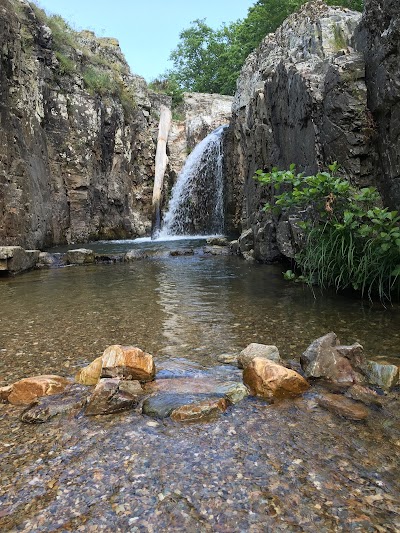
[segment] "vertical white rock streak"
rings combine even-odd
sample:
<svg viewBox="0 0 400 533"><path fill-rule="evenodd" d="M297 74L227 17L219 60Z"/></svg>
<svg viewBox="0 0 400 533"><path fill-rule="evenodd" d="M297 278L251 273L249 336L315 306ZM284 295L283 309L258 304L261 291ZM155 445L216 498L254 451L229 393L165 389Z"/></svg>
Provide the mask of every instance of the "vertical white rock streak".
<svg viewBox="0 0 400 533"><path fill-rule="evenodd" d="M167 153L166 149L167 145L167 141L171 125L172 115L170 109L162 105L160 108L160 118L155 163L155 175L153 191L152 206L152 235L160 229L161 223L161 204L164 181L164 177L168 161Z"/></svg>

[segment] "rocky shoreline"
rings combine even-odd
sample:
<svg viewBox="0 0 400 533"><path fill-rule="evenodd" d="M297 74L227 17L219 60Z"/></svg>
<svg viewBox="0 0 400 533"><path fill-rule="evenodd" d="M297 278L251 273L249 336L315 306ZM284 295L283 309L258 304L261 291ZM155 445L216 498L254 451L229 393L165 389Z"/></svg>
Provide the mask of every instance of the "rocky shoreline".
<svg viewBox="0 0 400 533"><path fill-rule="evenodd" d="M227 410L249 396L257 397L271 403L300 396L311 388L316 380L322 381L323 387L316 396L316 404L340 416L352 420L365 420L370 415L370 409L382 407L391 391L399 387L399 364L381 363L367 360L361 345L341 346L335 333L331 332L313 342L302 355L299 361L282 361L277 346L252 343L236 356L220 355L220 361L243 370L242 381L223 381L216 375L211 374L205 377L184 374L178 369L173 372L157 371L153 356L137 347L116 345L109 346L102 355L80 370L74 378L52 375L28 377L0 389L0 401L17 406L25 406L20 418L25 423L43 423L59 415L78 416L82 414L88 416L107 415L133 409L144 415L159 419L169 418L178 422L206 422L214 420Z"/></svg>

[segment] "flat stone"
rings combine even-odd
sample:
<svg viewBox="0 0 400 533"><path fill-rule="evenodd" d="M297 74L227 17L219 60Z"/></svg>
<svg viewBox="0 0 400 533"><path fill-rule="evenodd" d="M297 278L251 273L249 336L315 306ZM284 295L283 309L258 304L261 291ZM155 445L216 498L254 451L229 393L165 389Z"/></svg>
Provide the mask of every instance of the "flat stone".
<svg viewBox="0 0 400 533"><path fill-rule="evenodd" d="M229 365L238 366L238 354L232 353L229 353L225 354L220 354L217 358L218 362Z"/></svg>
<svg viewBox="0 0 400 533"><path fill-rule="evenodd" d="M70 380L60 376L54 375L41 375L32 377L25 378L13 384L12 389L7 399L10 404L17 405L27 405L33 403L38 397L51 395L63 392L66 386L70 384Z"/></svg>
<svg viewBox="0 0 400 533"><path fill-rule="evenodd" d="M144 381L150 381L154 379L156 370L152 355L143 351L137 347L130 346L112 345L105 349L102 358L102 377L118 377L135 380Z"/></svg>
<svg viewBox="0 0 400 533"><path fill-rule="evenodd" d="M142 413L145 415L161 419L169 417L174 410L185 405L201 401L204 399L198 395L194 395L179 393L162 393L148 398L143 402Z"/></svg>
<svg viewBox="0 0 400 533"><path fill-rule="evenodd" d="M75 381L80 384L89 386L97 384L100 378L103 364L102 355L93 361L87 366L79 370L75 377Z"/></svg>
<svg viewBox="0 0 400 533"><path fill-rule="evenodd" d="M102 415L110 414L133 408L139 403L144 393L138 382L130 387L125 387L119 378L102 378L96 386L86 408L85 413L87 416Z"/></svg>
<svg viewBox="0 0 400 533"><path fill-rule="evenodd" d="M201 422L215 420L222 412L226 411L229 402L223 398L206 400L198 403L193 403L188 405L184 405L172 411L171 415L170 415L173 420L181 422Z"/></svg>
<svg viewBox="0 0 400 533"><path fill-rule="evenodd" d="M85 406L88 400L87 387L75 384L66 389L63 393L50 396L45 396L38 399L36 404L30 407L21 414L21 421L27 423L33 424L46 422L58 415L63 414L68 414L72 412L77 412Z"/></svg>
<svg viewBox="0 0 400 533"><path fill-rule="evenodd" d="M347 398L348 397L354 400L359 401L367 405L374 405L382 408L383 402L383 398L374 391L367 387L357 384L356 384L348 388L345 394Z"/></svg>
<svg viewBox="0 0 400 533"><path fill-rule="evenodd" d="M245 368L256 357L268 359L277 363L281 363L281 361L278 348L273 345L268 345L256 343L250 343L245 349L241 351L238 357L238 368Z"/></svg>
<svg viewBox="0 0 400 533"><path fill-rule="evenodd" d="M218 246L214 245L212 246L204 246L203 249L204 254L215 255L229 255L229 248L225 246Z"/></svg>
<svg viewBox="0 0 400 533"><path fill-rule="evenodd" d="M249 389L242 383L238 382L234 382L230 383L229 382L222 385L215 391L220 394L221 394L232 404L237 404L249 395L250 393Z"/></svg>
<svg viewBox="0 0 400 533"><path fill-rule="evenodd" d="M243 371L243 380L250 390L253 395L268 399L291 397L299 395L306 391L310 386L306 380L296 372L264 358L259 358L255 357Z"/></svg>
<svg viewBox="0 0 400 533"><path fill-rule="evenodd" d="M65 263L70 264L89 264L94 263L95 259L95 254L93 250L81 248L82 249L78 249L70 250L64 254L64 259Z"/></svg>
<svg viewBox="0 0 400 533"><path fill-rule="evenodd" d="M214 246L223 246L225 247L229 245L229 242L227 238L225 237L211 237L206 240L207 244L207 245Z"/></svg>
<svg viewBox="0 0 400 533"><path fill-rule="evenodd" d="M397 365L385 364L381 364L374 361L368 361L367 365L366 376L370 384L376 385L380 387L385 390L390 390L396 386L399 382L399 368Z"/></svg>
<svg viewBox="0 0 400 533"><path fill-rule="evenodd" d="M322 407L337 415L353 420L363 420L367 418L369 414L369 410L363 405L350 399L338 394L324 393L317 398L317 403Z"/></svg>

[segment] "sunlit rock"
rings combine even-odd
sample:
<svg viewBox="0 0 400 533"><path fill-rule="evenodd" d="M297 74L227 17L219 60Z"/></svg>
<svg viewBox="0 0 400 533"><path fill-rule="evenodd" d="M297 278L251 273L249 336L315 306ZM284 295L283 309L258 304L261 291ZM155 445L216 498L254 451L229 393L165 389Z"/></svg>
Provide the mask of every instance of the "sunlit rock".
<svg viewBox="0 0 400 533"><path fill-rule="evenodd" d="M317 403L321 406L337 415L353 420L363 420L368 417L369 413L368 409L363 405L350 399L338 394L324 393L317 398Z"/></svg>
<svg viewBox="0 0 400 533"><path fill-rule="evenodd" d="M8 402L14 405L28 405L35 401L38 397L47 396L63 392L67 385L70 384L70 380L60 376L54 375L40 375L42 376L37 376L25 378L13 384L12 389L7 398Z"/></svg>
<svg viewBox="0 0 400 533"><path fill-rule="evenodd" d="M102 357L102 377L118 377L135 380L144 381L150 381L154 379L156 369L152 355L143 351L139 348L131 346L112 345L105 350Z"/></svg>
<svg viewBox="0 0 400 533"><path fill-rule="evenodd" d="M238 368L244 368L256 357L268 359L277 363L281 363L281 361L278 348L273 345L268 345L256 343L250 343L245 349L241 351L238 357Z"/></svg>
<svg viewBox="0 0 400 533"><path fill-rule="evenodd" d="M123 382L118 378L102 378L99 382L93 392L85 411L85 414L89 416L110 414L133 408L137 405L144 394L139 382L135 381L126 386L127 382Z"/></svg>
<svg viewBox="0 0 400 533"><path fill-rule="evenodd" d="M40 251L38 250L25 250L19 246L0 246L0 271L8 272L11 274L17 274L35 267L39 257Z"/></svg>
<svg viewBox="0 0 400 533"><path fill-rule="evenodd" d="M170 415L173 420L181 422L199 422L215 420L219 415L227 409L228 405L228 401L222 397L218 399L213 399L205 400L200 402L182 406L172 411L171 415Z"/></svg>
<svg viewBox="0 0 400 533"><path fill-rule="evenodd" d="M87 366L83 368L76 374L75 379L76 382L81 384L90 386L91 385L96 385L100 378L102 369L103 361L101 356L100 356Z"/></svg>
<svg viewBox="0 0 400 533"><path fill-rule="evenodd" d="M243 380L246 386L248 386L253 395L269 399L272 398L282 398L296 396L301 394L307 390L310 386L306 380L296 372L267 359L256 357L246 366L243 372Z"/></svg>

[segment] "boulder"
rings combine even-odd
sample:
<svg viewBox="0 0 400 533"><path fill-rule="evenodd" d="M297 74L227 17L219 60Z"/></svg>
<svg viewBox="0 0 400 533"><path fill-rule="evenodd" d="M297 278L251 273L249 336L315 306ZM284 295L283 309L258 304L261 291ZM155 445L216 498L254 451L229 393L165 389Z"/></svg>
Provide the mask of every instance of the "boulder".
<svg viewBox="0 0 400 533"><path fill-rule="evenodd" d="M131 382L127 385L128 382L124 382L117 378L108 379L104 378L99 381L94 390L84 413L88 416L111 414L132 408L136 406L142 398L144 393L138 381Z"/></svg>
<svg viewBox="0 0 400 533"><path fill-rule="evenodd" d="M57 267L61 265L62 263L62 259L61 261L62 254L58 253L53 254L48 252L40 252L36 266L39 268L50 267Z"/></svg>
<svg viewBox="0 0 400 533"><path fill-rule="evenodd" d="M89 386L97 384L100 378L102 369L102 357L100 356L87 366L78 371L75 377L75 381L80 384Z"/></svg>
<svg viewBox="0 0 400 533"><path fill-rule="evenodd" d="M250 228L246 230L239 236L238 243L239 249L241 253L246 252L248 252L253 249L254 245L254 236L252 228Z"/></svg>
<svg viewBox="0 0 400 533"><path fill-rule="evenodd" d="M267 359L256 357L244 368L243 375L243 380L250 390L253 395L269 399L291 397L299 395L306 391L310 386L304 378L294 371Z"/></svg>
<svg viewBox="0 0 400 533"><path fill-rule="evenodd" d="M365 360L362 350L362 346L357 343L352 346L341 346L335 333L331 332L314 341L301 356L301 364L306 377L325 378L339 384L350 385L356 382L363 382L362 376L352 367L351 360L356 367L360 368L365 364Z"/></svg>
<svg viewBox="0 0 400 533"><path fill-rule="evenodd" d="M225 247L229 245L229 242L227 238L225 237L211 237L207 239L207 245L214 246L223 246Z"/></svg>
<svg viewBox="0 0 400 533"><path fill-rule="evenodd" d="M131 262L148 258L148 253L144 250L131 250L126 253L124 257L124 261L129 262Z"/></svg>
<svg viewBox="0 0 400 533"><path fill-rule="evenodd" d="M7 386L1 387L0 388L0 401L3 402L7 402L9 396L12 391L12 385Z"/></svg>
<svg viewBox="0 0 400 533"><path fill-rule="evenodd" d="M367 365L366 374L367 379L370 384L378 386L385 390L390 390L396 386L399 382L399 368L397 365L385 364L381 364L374 361L368 361Z"/></svg>
<svg viewBox="0 0 400 533"><path fill-rule="evenodd" d="M131 346L112 345L105 349L102 358L102 377L120 377L125 379L129 379L143 381L153 381L156 370L152 355L143 351L139 348Z"/></svg>
<svg viewBox="0 0 400 533"><path fill-rule="evenodd" d="M58 415L65 414L76 413L86 405L87 401L87 387L75 384L66 389L63 393L50 396L44 396L38 399L36 403L21 414L21 421L27 423L34 424L46 422Z"/></svg>
<svg viewBox="0 0 400 533"><path fill-rule="evenodd" d="M39 257L40 251L38 250L25 250L19 246L0 246L0 271L5 271L11 274L17 274L35 267Z"/></svg>
<svg viewBox="0 0 400 533"><path fill-rule="evenodd" d="M369 414L369 410L365 406L358 402L357 402L338 394L324 393L317 398L317 403L322 407L337 415L353 420L363 420L367 418Z"/></svg>
<svg viewBox="0 0 400 533"><path fill-rule="evenodd" d="M199 422L215 420L222 412L226 411L228 404L228 400L221 398L206 400L196 403L192 403L188 405L184 405L172 411L171 415L170 415L173 420L181 422Z"/></svg>
<svg viewBox="0 0 400 533"><path fill-rule="evenodd" d="M83 249L79 249L69 250L64 256L64 262L67 264L90 264L95 262L95 254L93 250L87 249L81 248Z"/></svg>
<svg viewBox="0 0 400 533"><path fill-rule="evenodd" d="M47 396L63 392L67 385L70 384L70 380L60 376L54 375L41 375L32 377L25 378L13 384L11 392L7 395L7 401L14 405L27 405L33 403L38 397Z"/></svg>
<svg viewBox="0 0 400 533"><path fill-rule="evenodd" d="M256 343L250 343L245 349L241 351L238 357L238 368L244 368L256 357L268 359L277 363L281 363L281 361L278 348L273 345L268 345Z"/></svg>

